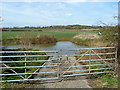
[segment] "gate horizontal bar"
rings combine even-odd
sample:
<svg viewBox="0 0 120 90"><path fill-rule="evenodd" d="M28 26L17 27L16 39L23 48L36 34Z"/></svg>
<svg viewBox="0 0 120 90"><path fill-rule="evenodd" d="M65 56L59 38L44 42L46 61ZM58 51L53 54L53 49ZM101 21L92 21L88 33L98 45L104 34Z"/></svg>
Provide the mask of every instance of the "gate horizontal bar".
<svg viewBox="0 0 120 90"><path fill-rule="evenodd" d="M97 49L112 49L117 47L99 47L97 48L81 48L74 50L76 49L72 49L69 51L75 51L80 50L84 50Z"/></svg>
<svg viewBox="0 0 120 90"><path fill-rule="evenodd" d="M57 53L59 51L0 51L0 53L38 53L36 52L40 53L44 53L43 52L47 53L51 53L52 52Z"/></svg>
<svg viewBox="0 0 120 90"><path fill-rule="evenodd" d="M0 63L16 63L29 62L45 62L54 61L52 60L31 60L27 61L0 61ZM108 61L117 59L115 58L109 58L111 59L97 59L85 60L73 61L68 60L70 61L68 62L82 62L95 61L104 61L102 60L107 61L108 60ZM62 63L63 62L65 63L69 61L60 61L58 61ZM56 59L55 61L57 61Z"/></svg>
<svg viewBox="0 0 120 90"><path fill-rule="evenodd" d="M96 74L108 73L112 73L114 71L109 71L105 72L100 72L88 73L77 74L65 75L62 77L74 76L83 75Z"/></svg>
<svg viewBox="0 0 120 90"><path fill-rule="evenodd" d="M114 65L116 63L110 63L108 64L98 64L88 65L84 65L72 66L69 67L82 67L93 66L97 66L110 65ZM70 68L68 67L61 67L64 68Z"/></svg>
<svg viewBox="0 0 120 90"><path fill-rule="evenodd" d="M109 61L117 59L115 58L112 58L108 59L97 59L85 60L81 60L77 62L82 62L95 61L104 61L102 60L107 61L108 60Z"/></svg>
<svg viewBox="0 0 120 90"><path fill-rule="evenodd" d="M64 63L68 64L68 62L87 62L92 61L90 62L95 61L104 61L102 60L107 61L116 60L116 58L111 58L107 59L97 59L85 60L79 59L81 60L71 61L73 60L65 61L58 61L55 63L59 62L57 63L63 63L66 64Z"/></svg>
<svg viewBox="0 0 120 90"><path fill-rule="evenodd" d="M40 72L38 73L22 73L10 74L0 74L0 76L5 76L18 75L26 75L33 74L31 75L36 74L45 74L54 73L58 73L56 72Z"/></svg>
<svg viewBox="0 0 120 90"><path fill-rule="evenodd" d="M33 81L37 80L35 81L40 80L49 80L58 79L58 77L53 77L55 78L44 78L32 79L24 79L14 80L10 80L0 81L1 82L10 82L23 81Z"/></svg>
<svg viewBox="0 0 120 90"><path fill-rule="evenodd" d="M99 70L103 70L114 69L112 68L102 68L98 69L90 69L82 70L78 70L66 71L62 71L65 72L73 72L86 71L90 71Z"/></svg>
<svg viewBox="0 0 120 90"><path fill-rule="evenodd" d="M11 69L24 68L33 68L46 67L56 67L58 65L49 65L47 66L28 66L24 67L26 66L22 67L0 67L0 69Z"/></svg>
<svg viewBox="0 0 120 90"><path fill-rule="evenodd" d="M1 57L5 58L8 57L39 57L52 56L57 56L55 55L17 55L15 56L0 56Z"/></svg>
<svg viewBox="0 0 120 90"><path fill-rule="evenodd" d="M27 61L0 61L0 63L16 63L29 62L44 62L53 61L51 60L31 60Z"/></svg>
<svg viewBox="0 0 120 90"><path fill-rule="evenodd" d="M115 52L111 52L113 53L101 53L91 54L93 53L89 54L79 54L81 55L77 54L73 54L67 56L77 56L90 55L97 55L95 54L100 55L106 55L111 54L115 54ZM64 56L64 55L63 54L63 56Z"/></svg>

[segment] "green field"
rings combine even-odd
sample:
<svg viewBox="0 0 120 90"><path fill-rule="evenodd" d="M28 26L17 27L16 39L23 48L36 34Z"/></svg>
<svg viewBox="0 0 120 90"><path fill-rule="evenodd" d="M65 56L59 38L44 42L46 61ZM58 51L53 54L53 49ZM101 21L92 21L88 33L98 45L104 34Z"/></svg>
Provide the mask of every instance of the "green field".
<svg viewBox="0 0 120 90"><path fill-rule="evenodd" d="M22 36L22 35L26 33L27 35L27 33L31 35L31 37L34 36L43 34L47 34L54 35L56 37L57 37L58 40L63 39L61 38L67 39L67 40L72 38L74 36L78 34L83 34L94 33L98 33L98 31L91 31L87 30L83 31L70 31L67 29L61 29L63 30L58 29L54 30L56 29L52 30L43 30L42 32L40 31L2 31L2 40L4 41L5 40L14 39L18 38L17 39Z"/></svg>
<svg viewBox="0 0 120 90"><path fill-rule="evenodd" d="M96 46L106 46L107 44L112 45L116 45L117 37L117 31L113 29L112 30L110 29L106 30L102 29L101 30L95 29L97 30L93 29L94 30L90 29L91 30L87 29L60 29L50 28L40 29L43 31L36 31L39 29L28 29L33 31L26 31L24 30L29 30L25 28L26 29L13 29L17 31L0 31L1 34L2 32L2 44L19 44L19 43L22 37L23 38L29 38L33 39L32 38L36 39L35 37L46 34L51 35L55 37L57 41L71 41L77 44L84 44L89 46L93 46L95 44L99 44ZM83 38L84 39L84 35L85 37L90 34L94 34L98 35L99 30L101 33L102 31L102 35L99 37L101 37L98 41L98 39L93 40L95 39L89 39L91 38L85 39L87 40L77 39L73 39L73 37L77 35L81 35Z"/></svg>

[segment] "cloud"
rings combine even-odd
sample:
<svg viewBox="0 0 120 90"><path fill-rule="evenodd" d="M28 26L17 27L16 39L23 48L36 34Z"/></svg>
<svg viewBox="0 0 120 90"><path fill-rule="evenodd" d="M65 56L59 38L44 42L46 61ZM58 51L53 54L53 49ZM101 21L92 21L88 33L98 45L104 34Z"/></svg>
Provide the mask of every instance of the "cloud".
<svg viewBox="0 0 120 90"><path fill-rule="evenodd" d="M72 16L72 14L70 13L68 13L64 15L68 16Z"/></svg>
<svg viewBox="0 0 120 90"><path fill-rule="evenodd" d="M117 2L113 3L79 3L74 5L74 4L59 2L53 2L55 3L47 2L36 2L32 3L20 2L22 3L14 2L10 3L6 2L4 3L2 3L2 13L4 22L3 20L3 26L22 26L26 25L35 26L54 25L66 25L79 23L80 24L87 24L91 25L97 21L94 20L98 19L103 21L106 22L112 21L113 20L109 20L110 16L115 15L117 15Z"/></svg>
<svg viewBox="0 0 120 90"><path fill-rule="evenodd" d="M71 3L83 2L87 1L89 0L66 0L66 2Z"/></svg>
<svg viewBox="0 0 120 90"><path fill-rule="evenodd" d="M119 0L0 0L3 2L66 2L71 3L84 2L119 2Z"/></svg>
<svg viewBox="0 0 120 90"><path fill-rule="evenodd" d="M63 3L59 2L57 5L57 7L62 9L66 9L66 7Z"/></svg>

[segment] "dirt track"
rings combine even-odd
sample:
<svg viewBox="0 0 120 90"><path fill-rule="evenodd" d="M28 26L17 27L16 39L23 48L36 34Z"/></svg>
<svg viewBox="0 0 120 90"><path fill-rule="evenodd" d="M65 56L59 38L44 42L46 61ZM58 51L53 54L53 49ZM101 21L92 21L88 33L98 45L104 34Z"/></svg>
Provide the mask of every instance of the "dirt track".
<svg viewBox="0 0 120 90"><path fill-rule="evenodd" d="M55 80L43 81L33 82L35 83L33 87L36 88L91 88L88 84L87 80L85 76L75 76L73 77L64 78L61 80ZM50 71L48 72L56 71L56 68L51 68L53 69L47 68L41 68L39 72L44 72L42 71L46 72ZM38 75L34 78L40 78L47 77L49 76L42 75ZM69 57L69 60L74 60L72 61L76 60L75 57ZM48 62L44 65L51 65L54 63ZM78 63L74 64L75 63L70 63L66 65L70 66L68 65L74 65L72 64L77 65L78 65ZM83 68L76 68L80 70L81 69ZM53 76L55 76L54 74ZM49 77L51 77L50 75Z"/></svg>

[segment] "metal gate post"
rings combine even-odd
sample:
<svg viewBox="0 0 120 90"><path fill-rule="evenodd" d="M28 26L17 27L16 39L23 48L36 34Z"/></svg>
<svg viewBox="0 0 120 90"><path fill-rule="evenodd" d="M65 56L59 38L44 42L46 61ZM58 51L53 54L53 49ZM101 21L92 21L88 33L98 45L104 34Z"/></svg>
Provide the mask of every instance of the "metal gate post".
<svg viewBox="0 0 120 90"><path fill-rule="evenodd" d="M61 79L61 64L58 64L58 65L57 69L58 67L57 71L58 69L57 76L60 81Z"/></svg>

